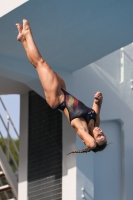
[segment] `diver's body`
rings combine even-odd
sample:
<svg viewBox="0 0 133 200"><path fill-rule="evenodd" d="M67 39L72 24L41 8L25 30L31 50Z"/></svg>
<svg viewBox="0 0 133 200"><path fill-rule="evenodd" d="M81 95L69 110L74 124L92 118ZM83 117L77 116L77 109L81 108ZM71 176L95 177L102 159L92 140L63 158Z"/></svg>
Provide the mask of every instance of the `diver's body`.
<svg viewBox="0 0 133 200"><path fill-rule="evenodd" d="M62 110L66 116L69 121L71 125L82 140L89 149L94 149L98 146L97 145L102 147L103 145L106 146L107 140L106 142L106 137L103 132L99 127L100 123L100 112L102 101L102 93L98 92L94 95L94 100L92 108L90 108L86 106L80 101L74 97L66 91L66 86L64 81L58 74L53 71L47 63L42 57L34 41L31 31L30 26L27 20L23 20L23 26L19 24L16 24L19 33L17 38L22 44L26 52L28 58L31 63L36 69L38 73L45 94L46 100L50 107L54 109L58 108ZM64 103L64 107L61 108L61 107Z"/></svg>

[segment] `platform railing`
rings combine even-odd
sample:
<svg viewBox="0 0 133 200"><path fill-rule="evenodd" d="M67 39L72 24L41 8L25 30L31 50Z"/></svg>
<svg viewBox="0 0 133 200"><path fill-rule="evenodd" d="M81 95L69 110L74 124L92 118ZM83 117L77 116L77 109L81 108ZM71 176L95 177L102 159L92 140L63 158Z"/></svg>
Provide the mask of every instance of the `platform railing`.
<svg viewBox="0 0 133 200"><path fill-rule="evenodd" d="M0 108L3 109L3 114L5 113L6 118L2 117L4 115L1 115L1 110L0 113L0 122L4 131L1 131L1 126L0 129L0 137L2 140L6 148L6 152L3 153L5 153L8 160L8 162L10 158L11 159L15 169L13 170L17 173L18 171L18 164L17 164L13 155L11 151L11 145L12 147L12 148L17 156L18 158L19 156L19 152L18 148L15 143L15 140L19 140L19 135L10 116L3 101L2 100L1 96L0 98L0 102L1 106ZM14 135L15 139L14 141L13 137Z"/></svg>
<svg viewBox="0 0 133 200"><path fill-rule="evenodd" d="M4 185L0 187L0 192L8 192L6 191L11 190L16 198L17 200L18 194L18 186L17 179L10 166L5 155L4 154L1 147L0 148L0 166L2 170L3 171L1 171L7 180L8 184Z"/></svg>
<svg viewBox="0 0 133 200"><path fill-rule="evenodd" d="M0 192L3 191L6 198L6 199L10 199L8 197L8 190L12 190L13 193L16 198L14 199L17 199L17 187L18 171L18 163L15 158L19 158L19 150L18 145L19 139L19 135L10 116L2 99L0 95L0 138L2 146L0 148L0 167L2 171L0 173L4 175L7 180L7 181L9 184L2 187L0 187ZM2 185L2 181L1 183L0 181L0 185ZM5 188L5 189L2 188L6 187Z"/></svg>

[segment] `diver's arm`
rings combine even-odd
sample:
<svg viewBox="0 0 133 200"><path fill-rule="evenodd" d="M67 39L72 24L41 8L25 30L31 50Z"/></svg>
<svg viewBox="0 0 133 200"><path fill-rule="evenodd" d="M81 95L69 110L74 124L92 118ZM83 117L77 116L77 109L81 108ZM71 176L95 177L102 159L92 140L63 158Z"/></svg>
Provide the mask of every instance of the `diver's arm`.
<svg viewBox="0 0 133 200"><path fill-rule="evenodd" d="M100 114L101 106L103 98L102 93L101 92L97 92L94 96L94 100L92 108L96 113L97 115L96 120L96 124L94 125L99 127L100 123Z"/></svg>
<svg viewBox="0 0 133 200"><path fill-rule="evenodd" d="M87 147L91 147L89 148L92 149L96 147L96 143L94 139L89 133L82 129L80 129L76 130L76 131L78 135L82 140Z"/></svg>
<svg viewBox="0 0 133 200"><path fill-rule="evenodd" d="M94 139L89 133L89 132L88 128L87 123L83 122L85 121L78 118L77 118L71 121L71 125L74 129L75 131L81 139L83 141L84 141L85 144L88 148L89 146L91 150L92 149L96 147L96 143Z"/></svg>

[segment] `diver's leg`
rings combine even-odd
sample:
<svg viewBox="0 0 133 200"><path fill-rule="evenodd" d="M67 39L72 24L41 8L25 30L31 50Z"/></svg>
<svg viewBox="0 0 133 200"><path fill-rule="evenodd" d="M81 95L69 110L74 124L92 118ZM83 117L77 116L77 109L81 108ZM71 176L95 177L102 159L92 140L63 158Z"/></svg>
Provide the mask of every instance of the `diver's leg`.
<svg viewBox="0 0 133 200"><path fill-rule="evenodd" d="M63 94L61 90L62 82L63 81L50 67L47 63L42 57L33 39L31 31L30 26L27 20L23 20L23 26L19 25L21 24L16 24L17 27L19 32L17 39L22 43L26 52L28 58L32 65L36 68L45 93L46 99L48 103L51 107L55 107L57 105L61 102L63 98Z"/></svg>

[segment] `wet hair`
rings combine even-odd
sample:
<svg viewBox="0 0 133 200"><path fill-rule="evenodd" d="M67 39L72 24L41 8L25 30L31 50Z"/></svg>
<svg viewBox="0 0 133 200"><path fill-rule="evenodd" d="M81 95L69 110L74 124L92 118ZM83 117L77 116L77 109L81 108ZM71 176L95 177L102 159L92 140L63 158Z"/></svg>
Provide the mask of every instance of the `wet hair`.
<svg viewBox="0 0 133 200"><path fill-rule="evenodd" d="M106 141L103 145L100 145L96 143L96 147L93 149L92 149L88 147L84 149L78 150L73 151L67 154L68 155L74 153L86 153L92 151L95 153L99 151L103 151L106 147L108 145Z"/></svg>

